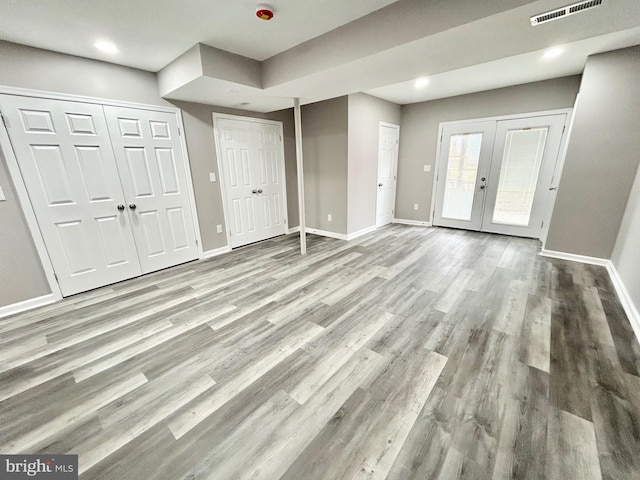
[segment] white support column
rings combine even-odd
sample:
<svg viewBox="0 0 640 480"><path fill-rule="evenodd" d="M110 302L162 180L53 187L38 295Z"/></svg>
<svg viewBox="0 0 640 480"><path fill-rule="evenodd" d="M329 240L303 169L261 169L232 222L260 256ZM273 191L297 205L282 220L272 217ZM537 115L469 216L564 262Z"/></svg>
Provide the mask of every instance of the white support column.
<svg viewBox="0 0 640 480"><path fill-rule="evenodd" d="M303 164L302 137L301 115L300 102L299 98L294 98L294 105L295 130L296 148L297 170L299 211L300 233L300 247L302 256L306 254L306 242L305 219L304 185Z"/></svg>

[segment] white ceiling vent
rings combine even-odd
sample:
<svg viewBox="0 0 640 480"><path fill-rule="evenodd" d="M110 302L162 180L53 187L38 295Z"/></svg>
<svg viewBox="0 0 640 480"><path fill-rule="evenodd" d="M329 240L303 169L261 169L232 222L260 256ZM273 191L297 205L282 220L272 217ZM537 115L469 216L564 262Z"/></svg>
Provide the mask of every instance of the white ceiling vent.
<svg viewBox="0 0 640 480"><path fill-rule="evenodd" d="M605 0L587 0L582 2L581 2L548 12L531 17L531 25L535 26L562 18L602 5Z"/></svg>

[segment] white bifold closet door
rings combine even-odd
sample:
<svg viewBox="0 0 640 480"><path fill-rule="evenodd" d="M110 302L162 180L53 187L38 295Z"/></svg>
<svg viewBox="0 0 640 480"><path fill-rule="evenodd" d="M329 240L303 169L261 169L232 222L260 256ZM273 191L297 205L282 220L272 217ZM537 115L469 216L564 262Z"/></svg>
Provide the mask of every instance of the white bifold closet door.
<svg viewBox="0 0 640 480"><path fill-rule="evenodd" d="M237 247L287 233L286 216L286 198L283 148L281 134L281 125L258 121L220 118L216 120L218 146L221 157L219 161L224 179L223 183L231 248Z"/></svg>
<svg viewBox="0 0 640 480"><path fill-rule="evenodd" d="M175 115L170 113L106 106L104 109L125 196L130 216L142 271L147 273L198 258L195 232L189 200L188 182Z"/></svg>
<svg viewBox="0 0 640 480"><path fill-rule="evenodd" d="M126 109L131 129L124 132L132 135L132 141L112 141L109 130L119 123L120 110L106 113L102 105L0 94L0 107L7 120L7 128L15 155L50 259L63 295L67 296L130 278L148 272L198 258L182 158L175 117L170 114ZM145 222L144 213L155 211L156 224ZM126 147L136 148L128 161ZM137 192L143 192L144 201L139 200ZM162 141L154 136L172 137ZM165 199L173 195L174 202ZM139 211L136 202L142 203Z"/></svg>

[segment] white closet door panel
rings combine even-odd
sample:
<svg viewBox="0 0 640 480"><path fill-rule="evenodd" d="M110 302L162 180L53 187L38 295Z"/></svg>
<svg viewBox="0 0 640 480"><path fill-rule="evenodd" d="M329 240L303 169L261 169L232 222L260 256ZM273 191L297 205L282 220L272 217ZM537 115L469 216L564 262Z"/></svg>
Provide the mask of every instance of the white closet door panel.
<svg viewBox="0 0 640 480"><path fill-rule="evenodd" d="M192 211L189 200L188 178L182 153L176 116L170 113L105 106L104 109L127 202L127 211L131 218L133 230L143 272L147 273L198 258L196 240Z"/></svg>
<svg viewBox="0 0 640 480"><path fill-rule="evenodd" d="M281 235L286 233L286 226L284 219L283 203L284 199L284 163L282 157L282 146L279 127L271 124L253 123L252 130L254 149L254 160L252 164L254 183L257 187L259 193L255 196L258 210L256 217L260 223L259 227L262 232L262 239Z"/></svg>
<svg viewBox="0 0 640 480"><path fill-rule="evenodd" d="M0 106L8 121L8 130L20 169L49 255L58 278L62 292L66 296L139 275L141 271L127 214L116 207L125 202L104 116L101 106L91 104L6 95L1 95Z"/></svg>

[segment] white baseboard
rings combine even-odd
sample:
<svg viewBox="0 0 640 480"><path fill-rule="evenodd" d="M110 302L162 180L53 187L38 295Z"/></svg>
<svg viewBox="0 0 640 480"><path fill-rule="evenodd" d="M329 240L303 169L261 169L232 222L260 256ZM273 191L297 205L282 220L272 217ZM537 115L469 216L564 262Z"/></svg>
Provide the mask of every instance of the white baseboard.
<svg viewBox="0 0 640 480"><path fill-rule="evenodd" d="M221 255L226 253L231 252L231 248L229 246L225 246L217 249L205 251L200 259L204 259L213 257Z"/></svg>
<svg viewBox="0 0 640 480"><path fill-rule="evenodd" d="M623 307L638 340L640 343L640 314L629 293L613 262L609 261L609 264L606 266L613 284L616 290L619 299Z"/></svg>
<svg viewBox="0 0 640 480"><path fill-rule="evenodd" d="M334 238L342 240L347 240L347 235L333 232L306 227L305 229L306 233L309 233L327 237Z"/></svg>
<svg viewBox="0 0 640 480"><path fill-rule="evenodd" d="M288 230L287 234L291 234L295 233L300 232L300 226L296 226L289 229Z"/></svg>
<svg viewBox="0 0 640 480"><path fill-rule="evenodd" d="M352 240L367 234L376 230L377 227L374 225L358 231L350 234L347 234L346 239L348 240Z"/></svg>
<svg viewBox="0 0 640 480"><path fill-rule="evenodd" d="M420 226L431 227L433 223L429 222L419 221L402 219L394 218L391 223L403 224L407 225Z"/></svg>
<svg viewBox="0 0 640 480"><path fill-rule="evenodd" d="M543 249L540 253L541 256L560 259L565 260L573 261L581 263L604 266L608 266L612 261L603 258L586 256L562 252Z"/></svg>
<svg viewBox="0 0 640 480"><path fill-rule="evenodd" d="M640 342L640 314L637 308L627 290L615 266L611 260L597 257L592 257L542 249L540 253L542 256L578 262L606 267L615 289L620 302L623 307L636 336Z"/></svg>
<svg viewBox="0 0 640 480"><path fill-rule="evenodd" d="M57 297L52 293L50 294L30 299L9 305L0 307L0 318L19 313L38 307L47 305L55 302Z"/></svg>

